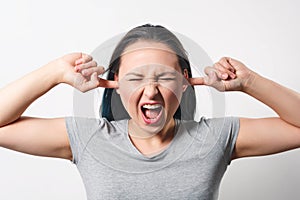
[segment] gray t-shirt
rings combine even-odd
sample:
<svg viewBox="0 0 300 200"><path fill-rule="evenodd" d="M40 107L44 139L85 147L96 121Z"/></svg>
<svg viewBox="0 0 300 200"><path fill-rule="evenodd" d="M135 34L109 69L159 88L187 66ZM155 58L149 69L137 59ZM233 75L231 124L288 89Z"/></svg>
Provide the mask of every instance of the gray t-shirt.
<svg viewBox="0 0 300 200"><path fill-rule="evenodd" d="M73 155L73 161L76 165L80 173L84 183L88 200L111 199L141 199L145 200L150 199L197 199L206 200L217 199L219 187L222 178L231 159L239 129L239 118L230 117L209 119L202 118L199 122L191 121L184 121L176 120L176 132L174 138L167 148L157 154L150 157L142 154L138 151L132 143L128 135L128 120L114 121L110 122L105 119L97 119L73 117L67 117L66 123Z"/></svg>

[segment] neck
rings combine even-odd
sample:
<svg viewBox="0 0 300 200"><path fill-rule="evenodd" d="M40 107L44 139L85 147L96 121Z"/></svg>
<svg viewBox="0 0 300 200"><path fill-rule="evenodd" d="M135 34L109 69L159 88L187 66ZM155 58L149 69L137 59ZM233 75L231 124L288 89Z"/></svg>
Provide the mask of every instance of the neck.
<svg viewBox="0 0 300 200"><path fill-rule="evenodd" d="M151 154L159 151L165 148L172 140L174 136L175 128L175 120L172 118L163 128L163 129L158 132L154 134L154 133L149 134L149 133L143 133L146 132L140 129L131 119L129 122L129 129L128 127L129 132L129 136L131 140L134 145L141 153L146 154ZM137 131L143 131L142 135L148 134L147 135L149 136L147 137L140 137L141 133L137 133Z"/></svg>

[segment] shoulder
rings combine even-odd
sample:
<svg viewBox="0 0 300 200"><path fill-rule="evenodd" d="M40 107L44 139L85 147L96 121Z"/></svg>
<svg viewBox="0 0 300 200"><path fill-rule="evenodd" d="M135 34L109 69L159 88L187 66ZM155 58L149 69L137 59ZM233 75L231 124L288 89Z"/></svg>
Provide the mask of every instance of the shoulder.
<svg viewBox="0 0 300 200"><path fill-rule="evenodd" d="M196 128L194 127L208 129L206 128L213 129L218 129L230 126L230 125L239 124L239 118L237 117L228 117L212 118L200 117L202 118L198 121L190 120L189 121L181 120L180 123L185 126L191 128Z"/></svg>
<svg viewBox="0 0 300 200"><path fill-rule="evenodd" d="M71 117L66 117L65 119L67 127L68 128L80 130L90 129L93 128L99 128L106 125L110 123L104 118L96 119L98 118L81 117L69 116Z"/></svg>
<svg viewBox="0 0 300 200"><path fill-rule="evenodd" d="M233 132L237 133L239 129L239 118L235 117L228 117L212 118L200 117L202 118L198 121L192 121L194 120L186 121L182 120L179 122L182 127L192 136L195 138L199 138L200 136L203 140L203 137L209 136L211 137L218 138L222 135L226 135L232 132Z"/></svg>
<svg viewBox="0 0 300 200"><path fill-rule="evenodd" d="M76 163L78 162L82 154L87 148L91 151L94 149L98 150L99 144L101 148L102 147L107 144L111 145L116 143L120 143L123 139L126 132L127 120L115 121L110 122L105 118L98 118L76 117L66 117L65 121L73 156L73 162Z"/></svg>
<svg viewBox="0 0 300 200"><path fill-rule="evenodd" d="M66 117L65 119L68 132L71 132L79 134L92 134L97 132L106 133L111 134L109 133L124 132L125 129L126 131L127 125L127 120L113 121L109 121L105 118L98 118L78 117Z"/></svg>

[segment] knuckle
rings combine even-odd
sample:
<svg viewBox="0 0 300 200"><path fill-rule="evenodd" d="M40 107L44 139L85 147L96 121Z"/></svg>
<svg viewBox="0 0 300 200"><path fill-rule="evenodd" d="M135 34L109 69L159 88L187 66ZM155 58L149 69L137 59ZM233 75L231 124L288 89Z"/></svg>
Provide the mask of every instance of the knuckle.
<svg viewBox="0 0 300 200"><path fill-rule="evenodd" d="M84 63L81 65L81 69L86 69L87 67L87 63Z"/></svg>
<svg viewBox="0 0 300 200"><path fill-rule="evenodd" d="M83 76L86 76L87 72L86 70L82 70L81 72Z"/></svg>
<svg viewBox="0 0 300 200"><path fill-rule="evenodd" d="M82 69L86 67L84 66L87 64L83 63L80 65L78 66Z"/></svg>
<svg viewBox="0 0 300 200"><path fill-rule="evenodd" d="M222 57L224 58L221 58L219 62L225 67L229 67L228 58L226 57Z"/></svg>
<svg viewBox="0 0 300 200"><path fill-rule="evenodd" d="M100 74L104 72L105 71L104 67L100 66L96 68L99 70L97 70Z"/></svg>
<svg viewBox="0 0 300 200"><path fill-rule="evenodd" d="M228 60L227 59L226 57L222 57L220 60L220 62L224 62Z"/></svg>
<svg viewBox="0 0 300 200"><path fill-rule="evenodd" d="M83 58L82 58L85 63L86 63L92 60L92 57L90 55L86 54L84 54Z"/></svg>
<svg viewBox="0 0 300 200"><path fill-rule="evenodd" d="M91 62L92 66L96 66L95 67L97 66L97 62L94 60Z"/></svg>
<svg viewBox="0 0 300 200"><path fill-rule="evenodd" d="M89 55L87 57L88 62L89 61L93 60L93 57Z"/></svg>
<svg viewBox="0 0 300 200"><path fill-rule="evenodd" d="M215 69L222 70L223 68L223 67L220 63L216 63L215 65Z"/></svg>

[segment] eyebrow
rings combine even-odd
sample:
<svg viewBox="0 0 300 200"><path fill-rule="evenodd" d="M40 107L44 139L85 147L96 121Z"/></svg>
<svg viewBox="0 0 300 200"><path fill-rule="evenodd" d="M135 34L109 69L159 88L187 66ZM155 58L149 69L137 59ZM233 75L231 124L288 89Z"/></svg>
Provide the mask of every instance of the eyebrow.
<svg viewBox="0 0 300 200"><path fill-rule="evenodd" d="M155 76L162 77L160 76L171 75L176 76L176 72L163 72ZM130 76L131 75L141 77L145 77L143 76L145 75L134 72L129 72L131 73L127 73L126 76Z"/></svg>
<svg viewBox="0 0 300 200"><path fill-rule="evenodd" d="M140 77L145 77L143 75L138 73L132 72L128 73L125 75L128 76L132 75Z"/></svg>
<svg viewBox="0 0 300 200"><path fill-rule="evenodd" d="M157 75L159 77L167 75L171 75L176 76L177 73L175 72L164 72Z"/></svg>

